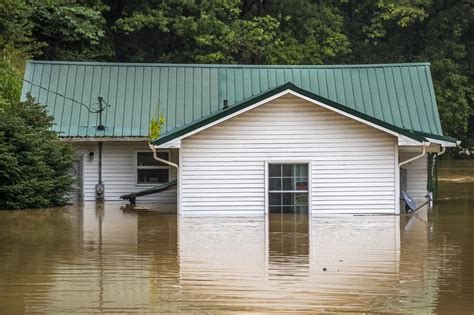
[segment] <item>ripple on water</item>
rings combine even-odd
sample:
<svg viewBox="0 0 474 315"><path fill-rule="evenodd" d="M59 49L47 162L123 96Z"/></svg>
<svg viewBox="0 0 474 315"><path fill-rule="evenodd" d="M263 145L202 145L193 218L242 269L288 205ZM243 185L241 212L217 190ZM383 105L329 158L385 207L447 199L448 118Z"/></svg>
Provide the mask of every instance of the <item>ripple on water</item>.
<svg viewBox="0 0 474 315"><path fill-rule="evenodd" d="M472 242L474 221L474 211L471 205L473 186L464 178L473 178L472 167L457 163L455 167L464 169L459 180L440 180L440 207L408 216L353 216L313 217L293 215L244 218L214 217L194 218L153 211L152 206L136 211L121 208L118 204L107 204L103 208L88 203L81 207L27 211L0 212L0 313L47 312L137 312L248 311L387 312L422 313L433 312L456 313L474 311L474 247ZM440 173L452 173L441 168Z"/></svg>

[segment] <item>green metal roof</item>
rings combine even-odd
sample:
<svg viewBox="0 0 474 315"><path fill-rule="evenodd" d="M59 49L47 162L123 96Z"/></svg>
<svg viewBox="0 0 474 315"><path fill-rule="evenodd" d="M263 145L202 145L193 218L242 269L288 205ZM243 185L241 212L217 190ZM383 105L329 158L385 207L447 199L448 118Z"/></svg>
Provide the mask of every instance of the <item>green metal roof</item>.
<svg viewBox="0 0 474 315"><path fill-rule="evenodd" d="M428 63L404 64L308 66L213 65L144 64L69 62L29 61L26 66L23 98L29 91L41 103L46 104L55 121L54 129L66 137L147 137L150 117L163 113L166 119L163 135L174 133L221 110L225 99L232 107L289 82L310 93L399 128L437 135L442 134L430 72ZM94 108L100 94L111 105L104 113L105 131L97 131L98 115L87 111L85 107L67 98L71 98Z"/></svg>
<svg viewBox="0 0 474 315"><path fill-rule="evenodd" d="M173 130L161 135L159 139L153 141L153 145L160 145L207 125L211 123L259 102L284 91L289 90L296 92L311 99L315 100L352 115L390 130L397 133L408 137L414 140L421 142L426 140L421 134L392 125L373 117L324 98L300 88L291 83L287 83L285 84L255 96L229 108L218 111L194 122Z"/></svg>

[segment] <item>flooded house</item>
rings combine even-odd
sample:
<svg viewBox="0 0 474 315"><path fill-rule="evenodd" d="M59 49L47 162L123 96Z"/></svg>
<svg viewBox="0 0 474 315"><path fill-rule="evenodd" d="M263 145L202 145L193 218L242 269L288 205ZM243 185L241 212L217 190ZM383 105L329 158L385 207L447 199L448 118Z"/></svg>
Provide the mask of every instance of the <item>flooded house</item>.
<svg viewBox="0 0 474 315"><path fill-rule="evenodd" d="M321 214L344 213L375 213L396 214L401 212L400 191L406 191L419 202L435 187L432 183L436 158L448 147L456 146L457 140L443 135L428 63L361 65L301 66L152 64L29 61L26 66L23 98L29 93L46 106L55 121L54 130L73 143L77 156L76 171L79 182L75 196L76 200L136 201L168 204L182 214L229 214L302 213ZM151 118L164 117L160 137L149 143L149 126Z"/></svg>

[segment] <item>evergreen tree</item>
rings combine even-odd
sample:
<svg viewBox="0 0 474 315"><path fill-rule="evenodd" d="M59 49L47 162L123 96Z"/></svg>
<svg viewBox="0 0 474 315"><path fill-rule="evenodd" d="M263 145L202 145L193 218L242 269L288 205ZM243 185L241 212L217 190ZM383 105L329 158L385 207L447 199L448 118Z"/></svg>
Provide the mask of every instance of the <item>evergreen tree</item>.
<svg viewBox="0 0 474 315"><path fill-rule="evenodd" d="M45 106L39 104L29 96L26 101L6 102L0 103L0 209L17 209L46 207L63 205L67 202L66 195L72 188L74 180L71 174L73 159L73 151L71 145L60 140L57 134L50 130L54 119L47 114Z"/></svg>
<svg viewBox="0 0 474 315"><path fill-rule="evenodd" d="M52 131L53 117L49 116L44 105L39 104L29 95L25 101L20 101L22 82L21 78L24 67L25 51L16 49L13 45L6 45L0 55L0 196L0 209L17 209L47 207L64 205L67 201L67 193L71 190L75 180L71 173L73 162L73 150L70 144L60 140L58 134Z"/></svg>

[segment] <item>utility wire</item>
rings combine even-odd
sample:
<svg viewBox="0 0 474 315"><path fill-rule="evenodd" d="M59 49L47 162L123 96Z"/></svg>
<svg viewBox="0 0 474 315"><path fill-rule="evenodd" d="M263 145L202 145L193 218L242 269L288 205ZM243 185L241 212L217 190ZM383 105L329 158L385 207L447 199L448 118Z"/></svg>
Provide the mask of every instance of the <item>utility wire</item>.
<svg viewBox="0 0 474 315"><path fill-rule="evenodd" d="M97 113L101 112L110 106L106 101L102 99L102 100L106 105L105 107L94 110L92 109L87 105L83 103L65 95L55 91L52 91L45 87L34 83L29 80L20 77L16 74L6 69L0 69L9 74L16 77L21 80L26 82L33 86L37 87L46 91L50 93L52 93L62 97L67 100L69 100L75 103L79 104L87 109L88 112L93 113ZM94 105L98 103L94 103L93 105Z"/></svg>

